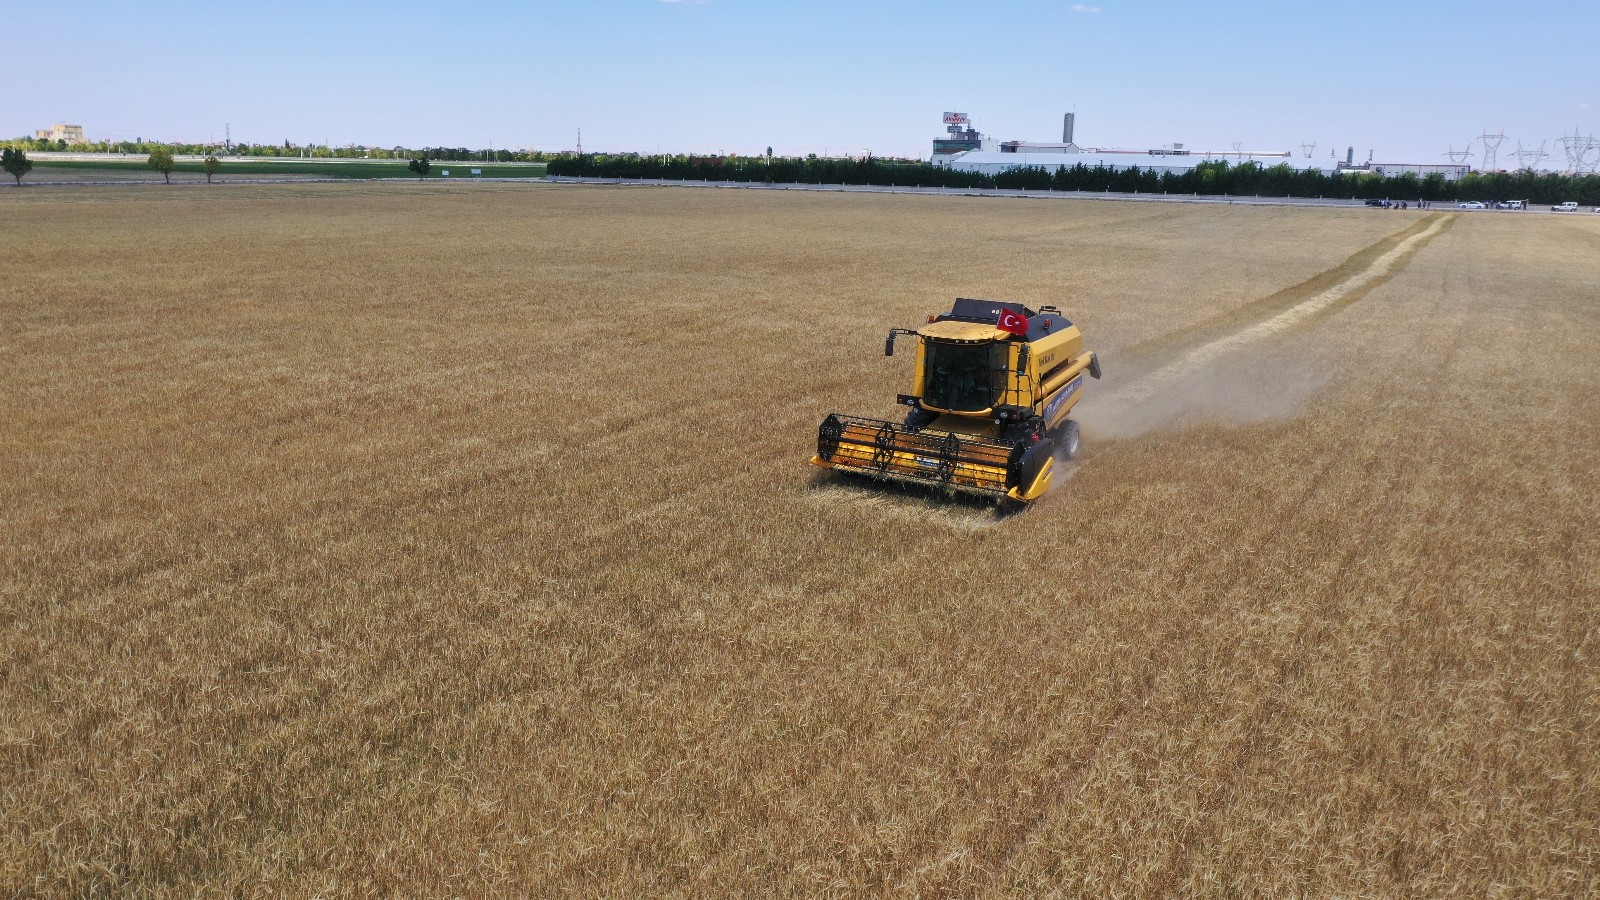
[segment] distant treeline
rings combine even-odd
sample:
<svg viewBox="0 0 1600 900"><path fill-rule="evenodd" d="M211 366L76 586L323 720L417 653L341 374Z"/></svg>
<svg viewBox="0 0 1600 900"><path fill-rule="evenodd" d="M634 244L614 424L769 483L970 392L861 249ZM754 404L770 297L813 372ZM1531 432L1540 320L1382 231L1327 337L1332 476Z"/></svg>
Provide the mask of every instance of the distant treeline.
<svg viewBox="0 0 1600 900"><path fill-rule="evenodd" d="M238 143L225 150L213 144L172 144L150 141L77 143L23 137L0 143L25 150L145 154L160 146L177 155L216 155L223 158L408 159L423 156L435 161L548 162L550 175L654 179L825 184L886 185L1203 195L1451 201L1476 200L1490 202L1520 199L1543 205L1575 200L1582 206L1600 206L1600 176L1532 172L1471 173L1457 181L1447 181L1442 174L1383 176L1362 172L1332 174L1317 170L1297 170L1287 164L1204 162L1185 172L1133 167L1123 169L1077 164L1052 168L1027 167L996 174L962 172L916 160L868 157L856 159L808 157L598 154L435 147L377 147Z"/></svg>
<svg viewBox="0 0 1600 900"><path fill-rule="evenodd" d="M1382 176L1371 173L1328 174L1319 170L1298 170L1286 164L1264 166L1256 162L1205 161L1188 171L1073 165L1019 168L996 174L963 172L925 162L875 159L720 157L566 154L550 159L549 174L568 176L822 184L885 185L1167 194L1448 201L1525 199L1542 205L1574 200L1585 206L1600 205L1600 175L1573 176L1527 170L1511 173L1471 173L1457 181L1448 181L1442 174Z"/></svg>

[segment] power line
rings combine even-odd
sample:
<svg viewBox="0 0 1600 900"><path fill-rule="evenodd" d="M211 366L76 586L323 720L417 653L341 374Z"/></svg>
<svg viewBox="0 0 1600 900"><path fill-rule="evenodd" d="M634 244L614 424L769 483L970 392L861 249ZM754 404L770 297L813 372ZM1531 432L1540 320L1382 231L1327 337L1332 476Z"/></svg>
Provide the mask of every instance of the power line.
<svg viewBox="0 0 1600 900"><path fill-rule="evenodd" d="M1541 159L1549 155L1545 150L1545 142L1541 141L1539 148L1523 148L1520 139L1517 143L1517 149L1514 154L1518 161L1518 170L1533 170Z"/></svg>
<svg viewBox="0 0 1600 900"><path fill-rule="evenodd" d="M1485 144L1482 159L1482 167L1484 171L1491 172L1498 170L1497 161L1497 155L1500 145L1507 139L1503 131L1493 134L1486 131L1478 137Z"/></svg>
<svg viewBox="0 0 1600 900"><path fill-rule="evenodd" d="M1595 172L1597 165L1600 165L1600 142L1592 135L1585 137L1575 128L1572 135L1564 135L1557 140L1563 145L1564 153L1567 159L1567 173L1575 175ZM1595 157L1591 162L1590 156Z"/></svg>

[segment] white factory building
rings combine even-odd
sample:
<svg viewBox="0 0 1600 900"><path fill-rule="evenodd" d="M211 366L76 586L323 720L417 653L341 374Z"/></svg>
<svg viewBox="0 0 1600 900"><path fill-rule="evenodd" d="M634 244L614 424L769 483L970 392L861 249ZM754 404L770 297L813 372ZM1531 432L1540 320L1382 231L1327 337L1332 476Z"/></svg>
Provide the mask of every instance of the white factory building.
<svg viewBox="0 0 1600 900"><path fill-rule="evenodd" d="M1080 164L1090 168L1103 167L1110 170L1122 170L1136 167L1142 171L1171 172L1180 173L1190 171L1201 163L1226 161L1232 166L1251 161L1267 168L1285 164L1296 170L1312 169L1330 171L1332 166L1320 160L1293 157L1289 152L1154 150L1146 151L1091 148L1073 151L1035 150L1020 147L1015 150L971 150L936 158L934 163L958 171L988 174L995 174L1019 167L1038 167L1052 172L1059 167L1072 167Z"/></svg>
<svg viewBox="0 0 1600 900"><path fill-rule="evenodd" d="M1204 162L1226 162L1234 166L1250 162L1269 169L1283 164L1297 171L1315 170L1327 173L1365 174L1392 177L1407 173L1422 177L1437 174L1452 182L1472 171L1464 164L1398 163L1354 163L1355 147L1349 147L1344 160L1298 157L1288 151L1212 150L1187 149L1182 143L1147 150L1083 147L1074 141L1075 113L1064 114L1061 142L999 141L974 129L967 113L945 112L946 136L934 140L931 163L958 171L993 175L1021 167L1040 168L1052 173L1058 168L1082 165L1088 168L1184 173Z"/></svg>
<svg viewBox="0 0 1600 900"><path fill-rule="evenodd" d="M1471 171L1467 164L1425 164L1403 163L1369 163L1364 167L1344 167L1346 171L1355 168L1363 168L1381 176L1392 177L1404 174L1413 174L1423 177L1433 174L1441 174L1448 181L1457 181Z"/></svg>
<svg viewBox="0 0 1600 900"><path fill-rule="evenodd" d="M1083 147L1074 141L1075 113L1064 114L1062 142L997 141L976 131L966 113L946 112L944 118L949 136L934 141L932 163L959 171L993 175L1018 167L1037 167L1053 172L1056 168L1080 165L1117 170L1136 168L1147 171L1183 173L1192 170L1201 163L1226 161L1233 165L1254 162L1266 168L1284 164L1298 170L1332 171L1334 163L1294 156L1289 152L1237 150L1226 151L1186 149L1181 143L1158 149L1138 150Z"/></svg>

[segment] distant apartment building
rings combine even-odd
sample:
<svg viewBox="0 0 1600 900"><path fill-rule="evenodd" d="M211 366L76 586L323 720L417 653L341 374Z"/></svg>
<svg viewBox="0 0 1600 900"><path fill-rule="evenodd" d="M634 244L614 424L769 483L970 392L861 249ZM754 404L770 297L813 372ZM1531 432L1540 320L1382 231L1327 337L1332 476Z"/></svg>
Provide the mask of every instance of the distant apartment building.
<svg viewBox="0 0 1600 900"><path fill-rule="evenodd" d="M81 125L70 125L57 123L48 129L36 130L36 138L53 141L64 141L69 144L85 143L84 130Z"/></svg>

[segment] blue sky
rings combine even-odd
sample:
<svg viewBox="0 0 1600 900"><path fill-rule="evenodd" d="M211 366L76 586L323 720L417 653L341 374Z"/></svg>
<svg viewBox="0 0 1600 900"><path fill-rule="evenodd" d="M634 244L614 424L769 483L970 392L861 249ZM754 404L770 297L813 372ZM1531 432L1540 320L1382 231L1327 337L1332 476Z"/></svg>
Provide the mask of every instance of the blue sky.
<svg viewBox="0 0 1600 900"><path fill-rule="evenodd" d="M1063 111L1076 111L1080 144L1147 148L1177 141L1193 148L1291 149L1315 140L1319 157L1351 144L1386 161L1442 161L1447 144L1460 147L1487 129L1534 146L1543 139L1559 164L1559 134L1600 132L1600 4L1593 0L1320 3L1007 0L1001 2L793 0L556 0L454 4L264 2L19 3L7 11L0 34L0 135L17 136L58 121L84 125L91 138L202 141L231 134L250 141L571 148L581 127L585 150L817 153L926 156L944 110L968 111L978 129L1002 139L1057 140Z"/></svg>

